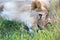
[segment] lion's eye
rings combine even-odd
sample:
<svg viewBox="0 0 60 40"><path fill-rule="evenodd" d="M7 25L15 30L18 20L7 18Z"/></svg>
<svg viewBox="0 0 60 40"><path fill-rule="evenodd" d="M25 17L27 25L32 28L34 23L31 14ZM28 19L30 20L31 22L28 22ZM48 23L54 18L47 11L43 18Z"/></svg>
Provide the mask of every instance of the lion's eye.
<svg viewBox="0 0 60 40"><path fill-rule="evenodd" d="M41 19L42 18L42 14L39 14L39 18Z"/></svg>

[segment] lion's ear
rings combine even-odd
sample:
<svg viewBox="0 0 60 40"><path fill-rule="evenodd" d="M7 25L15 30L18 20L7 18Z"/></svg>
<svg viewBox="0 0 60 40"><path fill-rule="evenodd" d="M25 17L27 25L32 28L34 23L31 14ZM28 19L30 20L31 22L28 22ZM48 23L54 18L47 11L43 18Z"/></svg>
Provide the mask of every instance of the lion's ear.
<svg viewBox="0 0 60 40"><path fill-rule="evenodd" d="M40 1L32 1L31 6L31 10L35 10L36 8L37 11L41 11L42 9Z"/></svg>
<svg viewBox="0 0 60 40"><path fill-rule="evenodd" d="M49 7L45 6L43 7L48 11L49 11Z"/></svg>
<svg viewBox="0 0 60 40"><path fill-rule="evenodd" d="M32 1L31 6L31 10L34 10L36 7L36 2L34 1Z"/></svg>
<svg viewBox="0 0 60 40"><path fill-rule="evenodd" d="M36 2L37 10L37 11L41 11L42 9L41 2L39 1Z"/></svg>

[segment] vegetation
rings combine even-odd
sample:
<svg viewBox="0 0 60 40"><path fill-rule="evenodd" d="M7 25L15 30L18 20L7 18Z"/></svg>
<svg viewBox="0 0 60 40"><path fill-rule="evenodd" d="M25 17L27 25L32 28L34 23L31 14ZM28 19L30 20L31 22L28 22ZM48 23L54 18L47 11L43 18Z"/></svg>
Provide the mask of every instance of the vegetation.
<svg viewBox="0 0 60 40"><path fill-rule="evenodd" d="M24 29L20 27L23 25L16 22L13 22L6 20L1 19L0 22L0 40L60 40L60 33L58 29L58 26L60 25L54 25L54 23L51 27L50 25L48 29L40 30L39 30L37 34L37 32L31 33L28 32Z"/></svg>

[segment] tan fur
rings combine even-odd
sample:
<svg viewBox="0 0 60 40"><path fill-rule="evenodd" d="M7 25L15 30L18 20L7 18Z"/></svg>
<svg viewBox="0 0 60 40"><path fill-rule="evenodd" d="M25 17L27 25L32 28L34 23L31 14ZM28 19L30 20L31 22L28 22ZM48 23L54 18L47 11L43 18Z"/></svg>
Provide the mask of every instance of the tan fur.
<svg viewBox="0 0 60 40"><path fill-rule="evenodd" d="M42 10L41 7L41 3L39 1L35 2L37 1L33 1L31 4L31 10L37 9L37 11L41 11Z"/></svg>
<svg viewBox="0 0 60 40"><path fill-rule="evenodd" d="M51 20L48 13L49 12L43 11L42 10L43 14L41 13L42 16L41 19L38 20L38 25L43 28L46 27L47 27L48 24L51 24Z"/></svg>
<svg viewBox="0 0 60 40"><path fill-rule="evenodd" d="M50 7L49 2L49 0L32 0L31 6L31 10L37 9L38 11L45 10L49 11L49 5Z"/></svg>

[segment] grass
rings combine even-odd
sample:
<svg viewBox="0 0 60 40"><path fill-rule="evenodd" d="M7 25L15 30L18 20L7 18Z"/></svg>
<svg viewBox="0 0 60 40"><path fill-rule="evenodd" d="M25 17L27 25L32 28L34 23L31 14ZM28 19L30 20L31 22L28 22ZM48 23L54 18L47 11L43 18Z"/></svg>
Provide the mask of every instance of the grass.
<svg viewBox="0 0 60 40"><path fill-rule="evenodd" d="M21 23L13 22L14 21L3 20L1 17L0 20L0 40L60 40L60 33L59 29L58 29L60 25L58 24L55 25L53 22L52 26L49 26L48 29L40 30L39 30L37 34L37 32L31 33L30 33L26 30L21 27L23 25Z"/></svg>

